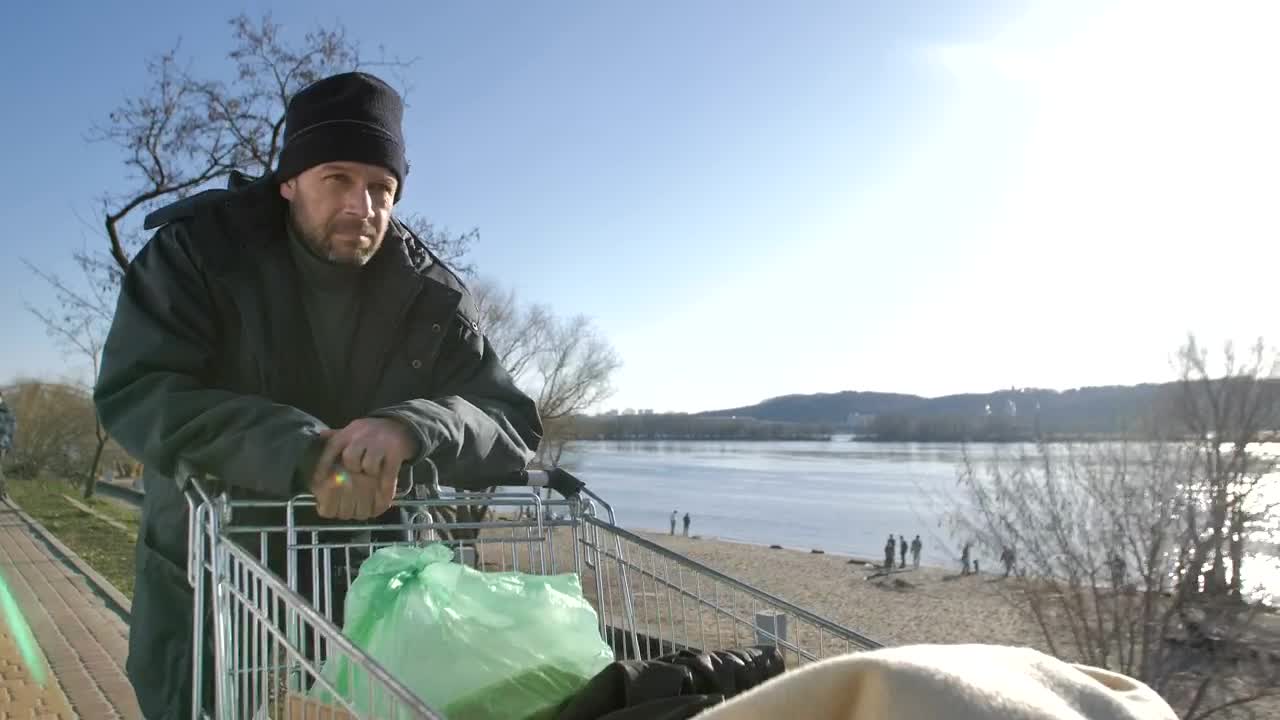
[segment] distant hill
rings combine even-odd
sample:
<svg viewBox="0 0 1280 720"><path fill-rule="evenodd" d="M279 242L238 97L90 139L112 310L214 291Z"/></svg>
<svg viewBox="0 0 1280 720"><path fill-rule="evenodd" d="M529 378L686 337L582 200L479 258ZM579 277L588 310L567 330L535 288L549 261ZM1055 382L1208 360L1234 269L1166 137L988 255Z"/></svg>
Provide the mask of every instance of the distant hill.
<svg viewBox="0 0 1280 720"><path fill-rule="evenodd" d="M851 415L876 415L903 412L929 402L925 398L913 395L872 392L845 391L836 393L804 394L787 395L768 399L758 404L744 407L695 413L702 417L747 417L766 421L829 424L845 424Z"/></svg>
<svg viewBox="0 0 1280 720"><path fill-rule="evenodd" d="M1092 387L1068 390L1021 389L928 398L912 395L869 392L845 392L775 397L751 406L698 413L704 417L738 417L780 422L829 424L887 439L922 440L980 439L1018 439L1046 435L1107 435L1134 431L1148 419L1161 413L1176 384Z"/></svg>

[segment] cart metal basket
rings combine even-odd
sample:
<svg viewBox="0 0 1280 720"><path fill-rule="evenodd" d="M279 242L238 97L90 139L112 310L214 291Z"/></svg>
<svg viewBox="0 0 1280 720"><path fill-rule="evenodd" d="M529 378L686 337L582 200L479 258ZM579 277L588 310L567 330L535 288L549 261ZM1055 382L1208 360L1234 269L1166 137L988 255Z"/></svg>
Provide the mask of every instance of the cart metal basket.
<svg viewBox="0 0 1280 720"><path fill-rule="evenodd" d="M343 598L363 559L387 544L443 542L455 549L455 560L485 571L578 574L587 599L597 611L601 633L620 659L652 659L686 648L704 651L763 645L778 647L789 669L830 656L879 647L875 641L617 526L614 508L563 470L521 472L485 493L448 492L433 482L395 500L401 522L381 525L305 523L315 499L302 495L286 501L236 500L215 491L216 478L184 474L190 514L188 580L195 591L192 717L222 720L436 718L444 717L394 678L394 668L386 668L351 643L334 620L340 616ZM368 698L343 698L322 674L323 662L341 655L367 674ZM326 689L333 704L320 704L313 695ZM552 499L542 488L552 487L568 494ZM211 635L212 655L204 650Z"/></svg>

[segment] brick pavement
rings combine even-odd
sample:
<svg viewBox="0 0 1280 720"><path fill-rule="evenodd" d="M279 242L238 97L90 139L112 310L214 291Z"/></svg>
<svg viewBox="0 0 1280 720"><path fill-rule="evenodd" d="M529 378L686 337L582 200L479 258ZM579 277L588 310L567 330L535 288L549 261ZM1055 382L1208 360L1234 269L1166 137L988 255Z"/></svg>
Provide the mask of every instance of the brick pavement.
<svg viewBox="0 0 1280 720"><path fill-rule="evenodd" d="M141 715L123 669L127 652L128 620L87 577L42 538L39 532L8 504L0 500L0 570L39 645L51 671L44 687L37 686L19 659L10 629L0 622L0 720L27 718L114 720L137 720Z"/></svg>

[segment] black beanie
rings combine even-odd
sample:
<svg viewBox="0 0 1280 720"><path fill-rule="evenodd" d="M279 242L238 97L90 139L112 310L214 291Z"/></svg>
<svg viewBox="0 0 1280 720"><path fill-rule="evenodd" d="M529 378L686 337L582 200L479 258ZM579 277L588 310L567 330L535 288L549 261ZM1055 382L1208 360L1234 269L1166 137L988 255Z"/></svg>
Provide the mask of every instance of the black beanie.
<svg viewBox="0 0 1280 720"><path fill-rule="evenodd" d="M351 72L331 76L317 81L297 92L289 101L286 111L283 146L276 171L276 181L283 182L316 165L339 161L358 162L385 167L397 177L396 201L400 196L408 169L401 126L404 104L398 93L385 82L367 73Z"/></svg>

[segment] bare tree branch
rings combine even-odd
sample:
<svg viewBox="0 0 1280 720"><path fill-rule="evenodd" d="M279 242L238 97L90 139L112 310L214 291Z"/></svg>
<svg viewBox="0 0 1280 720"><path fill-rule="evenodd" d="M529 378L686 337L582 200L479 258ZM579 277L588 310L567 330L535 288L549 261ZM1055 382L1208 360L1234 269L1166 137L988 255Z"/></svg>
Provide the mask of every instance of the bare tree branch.
<svg viewBox="0 0 1280 720"><path fill-rule="evenodd" d="M565 320L556 317L548 307L540 305L521 306L513 290L505 290L490 280L480 279L471 290L479 315L478 324L503 364L518 385L535 398L546 430L538 463L556 464L567 446L574 417L589 410L612 394L611 376L620 366L620 359L610 344L600 336L588 318L580 316Z"/></svg>
<svg viewBox="0 0 1280 720"><path fill-rule="evenodd" d="M60 306L59 311L46 311L27 305L28 311L43 323L47 331L63 348L87 361L90 369L90 383L81 388L88 395L97 381L101 352L110 323L110 315L104 312L100 288L93 283L91 275L93 266L86 260L80 262L81 269L90 287L89 295L72 290L58 278L37 268L29 262L24 261L29 269L53 287ZM99 464L109 439L95 411L92 415L96 444L83 479L84 498L94 495Z"/></svg>
<svg viewBox="0 0 1280 720"><path fill-rule="evenodd" d="M399 219L427 246L430 251L452 269L467 277L474 277L476 270L474 264L464 260L479 239L479 231L476 227L465 233L454 234L438 228L426 218L416 214L408 214Z"/></svg>
<svg viewBox="0 0 1280 720"><path fill-rule="evenodd" d="M1213 371L1207 354L1191 337L1178 353L1181 382L1169 403L1173 415L1153 408L1152 442L1099 443L1082 446L1043 443L1010 459L998 454L988 468L977 468L967 454L958 479L958 497L943 498L953 536L993 553L1016 547L1020 579L1001 588L1011 606L1037 623L1051 652L1061 657L1119 671L1143 681L1165 696L1187 718L1201 718L1238 709L1277 693L1275 666L1280 659L1280 640L1259 630L1260 605L1242 588L1243 540L1261 515L1252 494L1277 468L1276 459L1260 451L1257 441L1278 417L1276 383L1262 377L1265 360L1261 341L1244 361L1228 345L1221 354L1221 371Z"/></svg>

